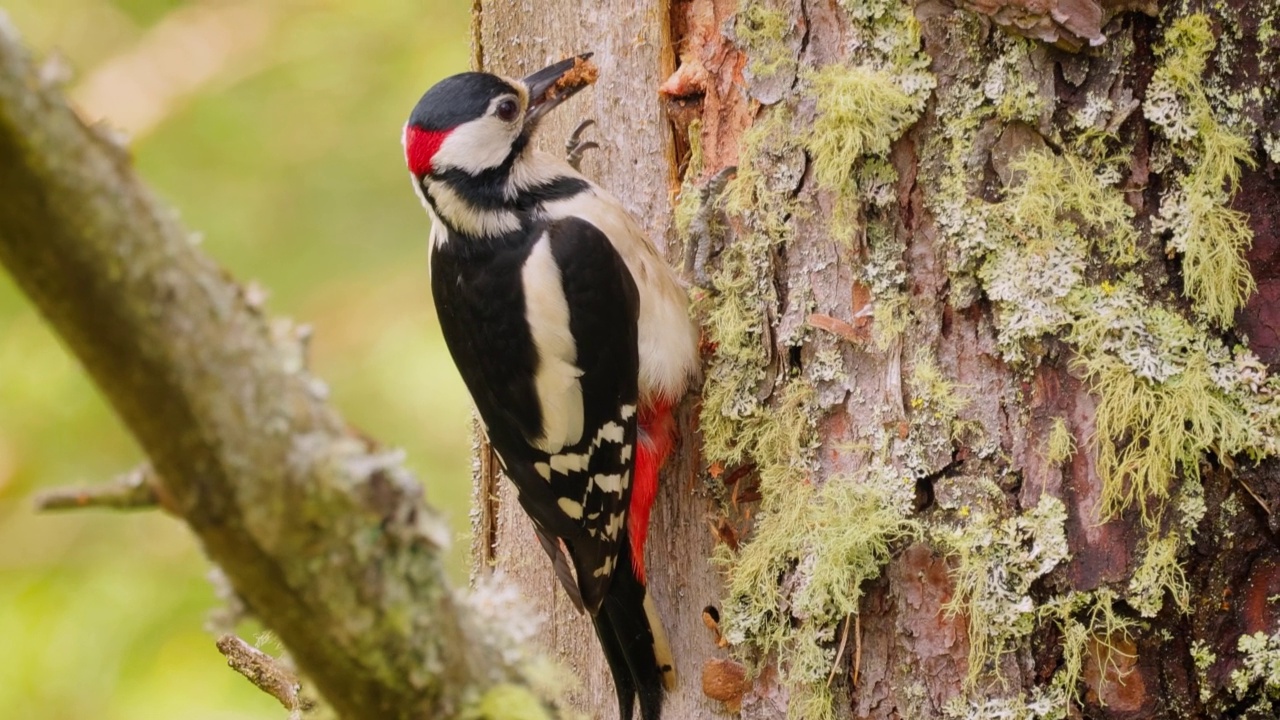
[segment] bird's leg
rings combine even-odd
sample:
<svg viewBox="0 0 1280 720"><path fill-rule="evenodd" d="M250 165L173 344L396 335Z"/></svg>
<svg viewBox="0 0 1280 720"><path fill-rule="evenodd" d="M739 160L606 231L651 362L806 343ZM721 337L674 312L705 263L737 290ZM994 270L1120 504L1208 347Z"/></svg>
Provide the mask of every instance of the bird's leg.
<svg viewBox="0 0 1280 720"><path fill-rule="evenodd" d="M698 208L689 225L689 237L686 247L685 272L699 288L711 288L711 282L706 268L715 242L723 239L724 225L715 221L720 212L719 201L730 179L736 172L736 166L729 166L722 169L697 189L699 200Z"/></svg>
<svg viewBox="0 0 1280 720"><path fill-rule="evenodd" d="M575 170L580 170L580 163L585 152L591 149L598 149L599 145L593 141L584 141L581 136L587 128L595 124L595 120L587 119L579 123L570 135L565 144L566 160Z"/></svg>

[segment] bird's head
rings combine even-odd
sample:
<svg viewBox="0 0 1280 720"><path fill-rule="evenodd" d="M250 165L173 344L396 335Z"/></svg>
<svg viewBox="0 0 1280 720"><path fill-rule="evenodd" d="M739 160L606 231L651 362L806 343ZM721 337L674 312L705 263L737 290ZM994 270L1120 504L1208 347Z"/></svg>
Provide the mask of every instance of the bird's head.
<svg viewBox="0 0 1280 720"><path fill-rule="evenodd" d="M594 67L588 63L590 52L558 62L519 80L486 73L468 72L445 78L429 89L415 106L404 129L403 141L407 165L417 184L432 179L447 180L449 176L505 175L525 148L534 129L543 116L596 79Z"/></svg>

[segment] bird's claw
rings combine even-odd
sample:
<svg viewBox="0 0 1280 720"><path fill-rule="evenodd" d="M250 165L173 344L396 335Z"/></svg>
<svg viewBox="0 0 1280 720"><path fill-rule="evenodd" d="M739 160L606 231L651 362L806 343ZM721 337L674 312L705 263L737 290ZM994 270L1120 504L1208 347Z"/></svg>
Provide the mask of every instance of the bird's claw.
<svg viewBox="0 0 1280 720"><path fill-rule="evenodd" d="M570 135L565 144L566 160L575 170L580 170L580 163L586 151L599 148L598 142L590 141L584 141L581 136L585 130L595 124L594 119L586 119L579 123Z"/></svg>

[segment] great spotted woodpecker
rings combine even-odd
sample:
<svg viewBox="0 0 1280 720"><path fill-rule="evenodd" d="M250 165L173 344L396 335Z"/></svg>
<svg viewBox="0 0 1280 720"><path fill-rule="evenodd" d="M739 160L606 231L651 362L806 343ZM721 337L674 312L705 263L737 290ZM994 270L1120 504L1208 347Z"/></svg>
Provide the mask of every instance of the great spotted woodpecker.
<svg viewBox="0 0 1280 720"><path fill-rule="evenodd" d="M533 149L530 138L542 116L590 82L577 78L589 55L559 62L519 80L483 73L464 73L441 80L421 97L404 130L403 145L415 188L432 220L430 260L432 291L446 343L477 408L490 441L570 599L590 614L614 680L622 720L632 719L637 698L643 720L658 720L665 691L675 684L674 664L664 631L646 590L644 546L660 468L674 445L673 408L698 370L697 338L682 285L620 202L558 158Z"/></svg>

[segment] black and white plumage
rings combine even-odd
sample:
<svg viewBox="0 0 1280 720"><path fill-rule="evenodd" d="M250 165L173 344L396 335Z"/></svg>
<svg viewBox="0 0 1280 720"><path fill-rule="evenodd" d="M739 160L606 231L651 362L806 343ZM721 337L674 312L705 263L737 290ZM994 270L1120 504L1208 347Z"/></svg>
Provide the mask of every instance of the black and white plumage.
<svg viewBox="0 0 1280 720"><path fill-rule="evenodd" d="M683 394L697 367L696 337L683 288L621 204L561 160L532 149L529 139L540 117L586 84L565 87L564 77L585 57L560 62L520 80L467 72L441 81L422 97L405 128L404 145L415 188L432 218L431 247L432 290L446 343L473 398L489 438L571 600L591 614L614 679L622 718L630 720L638 697L643 720L658 720L664 688L674 683L674 663L644 582L643 543L659 465L672 440L661 437L655 465L655 439L646 422L656 417L670 427L670 406Z"/></svg>

